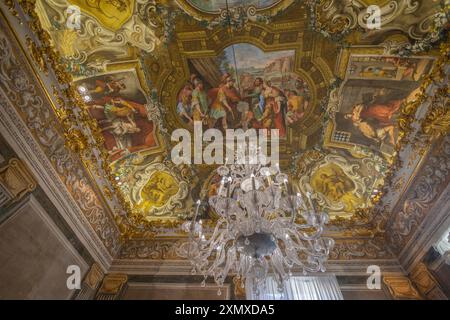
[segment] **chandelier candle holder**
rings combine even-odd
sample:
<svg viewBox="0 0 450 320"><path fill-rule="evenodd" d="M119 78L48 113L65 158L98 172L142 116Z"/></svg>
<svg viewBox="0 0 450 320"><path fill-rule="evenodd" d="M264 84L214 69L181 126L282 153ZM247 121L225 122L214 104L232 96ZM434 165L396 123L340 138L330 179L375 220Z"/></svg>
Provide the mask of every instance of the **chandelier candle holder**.
<svg viewBox="0 0 450 320"><path fill-rule="evenodd" d="M198 201L193 220L184 224L185 231L189 233L189 240L179 248L179 254L189 259L193 266L192 274L201 274L204 278L201 286L204 286L208 277L212 277L219 287L222 287L227 276L234 275L241 279L251 280L254 292L258 295L268 275L273 275L280 292L284 290L285 281L291 276L294 267L303 271L305 275L309 272L324 272L327 259L335 241L330 238L322 237L324 226L328 221L328 215L315 207L310 192L306 196L306 202L300 193L294 193L288 181L288 176L280 171L278 164L273 167L246 163L220 166L216 171L222 178L217 194L209 198L208 203L220 217L212 231L204 233L202 221L197 222L201 200Z"/></svg>

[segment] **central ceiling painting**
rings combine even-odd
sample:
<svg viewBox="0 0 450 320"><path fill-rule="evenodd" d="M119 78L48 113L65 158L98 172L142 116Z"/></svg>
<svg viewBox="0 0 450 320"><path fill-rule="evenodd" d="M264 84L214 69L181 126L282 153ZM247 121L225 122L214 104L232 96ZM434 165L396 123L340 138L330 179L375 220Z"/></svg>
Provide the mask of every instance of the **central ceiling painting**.
<svg viewBox="0 0 450 320"><path fill-rule="evenodd" d="M202 121L205 128L232 129L278 129L280 138L287 138L287 126L293 126L302 118L308 107L310 90L308 84L295 71L295 50L289 50L266 52L251 44L239 43L225 48L219 55L212 57L196 58L188 59L190 78L183 86L178 93L176 111L180 120L192 128L194 121Z"/></svg>

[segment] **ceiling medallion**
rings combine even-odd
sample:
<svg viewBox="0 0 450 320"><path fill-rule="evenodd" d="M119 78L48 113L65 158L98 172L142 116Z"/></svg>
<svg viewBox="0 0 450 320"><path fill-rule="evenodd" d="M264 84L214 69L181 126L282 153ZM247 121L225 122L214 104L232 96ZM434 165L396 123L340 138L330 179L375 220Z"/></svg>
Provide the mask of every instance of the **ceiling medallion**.
<svg viewBox="0 0 450 320"><path fill-rule="evenodd" d="M328 221L328 214L317 210L309 191L305 200L300 193L295 193L288 181L288 175L280 172L278 164L272 167L261 165L265 161L252 161L252 156L247 156L245 163L220 166L217 170L218 175L222 177L219 189L216 194L209 197L209 205L214 208L219 218L212 232L205 231L201 220L196 222L201 202L197 201L197 208L192 222L186 222L183 227L190 235L190 240L180 247L178 254L189 259L193 266L192 274L199 273L205 277L202 285L205 285L207 277L211 276L221 288L228 275L236 274L238 278L250 280L253 285L254 292L259 293L269 272L273 273L280 292L284 289L285 281L290 278L292 269L301 269L303 273L325 271L325 264L334 245L334 239L322 237L323 227Z"/></svg>

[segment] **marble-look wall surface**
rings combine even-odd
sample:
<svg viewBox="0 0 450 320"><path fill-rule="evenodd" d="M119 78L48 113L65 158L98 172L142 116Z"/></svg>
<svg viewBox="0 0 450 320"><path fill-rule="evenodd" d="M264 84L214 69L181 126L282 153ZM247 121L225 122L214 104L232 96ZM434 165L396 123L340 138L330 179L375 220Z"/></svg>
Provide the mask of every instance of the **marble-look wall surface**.
<svg viewBox="0 0 450 320"><path fill-rule="evenodd" d="M337 277L340 289L342 293L344 300L388 300L393 299L385 286L381 285L381 278L380 281L380 287L378 288L374 287L370 289L367 285L367 282L369 275L359 276L339 276Z"/></svg>
<svg viewBox="0 0 450 320"><path fill-rule="evenodd" d="M372 290L361 288L351 288L353 289L346 288L348 289L341 288L341 291L344 298L344 300L387 300L391 299L391 298L388 293L382 290Z"/></svg>
<svg viewBox="0 0 450 320"><path fill-rule="evenodd" d="M68 265L79 265L81 278L88 271L88 266L64 235L51 220L34 196L30 195L19 204L13 208L7 219L1 222L0 227L0 299L70 299L75 291L67 289L67 279L70 275L66 273Z"/></svg>
<svg viewBox="0 0 450 320"><path fill-rule="evenodd" d="M218 295L218 286L210 284L206 284L203 288L200 283L196 284L182 283L147 283L129 282L121 298L124 300L226 300L230 299L230 289L228 285L225 285L220 291L221 295Z"/></svg>

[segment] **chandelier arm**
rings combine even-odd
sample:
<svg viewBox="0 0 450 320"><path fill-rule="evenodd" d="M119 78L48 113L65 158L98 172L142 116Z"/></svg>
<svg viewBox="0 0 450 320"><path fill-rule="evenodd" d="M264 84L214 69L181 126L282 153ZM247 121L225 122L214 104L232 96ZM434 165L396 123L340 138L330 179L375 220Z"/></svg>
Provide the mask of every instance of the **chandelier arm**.
<svg viewBox="0 0 450 320"><path fill-rule="evenodd" d="M227 251L227 257L225 266L222 272L223 273L222 277L225 278L226 276L232 268L233 266L233 261L235 261L236 257L236 250L233 248L229 248Z"/></svg>
<svg viewBox="0 0 450 320"><path fill-rule="evenodd" d="M226 224L227 229L228 228L229 222L226 220L222 218L220 219L219 219L214 229L214 231L211 237L204 242L205 247L206 246L210 246L209 245L215 238L219 236L219 233L223 224Z"/></svg>
<svg viewBox="0 0 450 320"><path fill-rule="evenodd" d="M281 276L282 279L284 279L288 276L287 275L283 266L284 264L284 262L282 258L283 255L279 247L274 252L273 256L272 257L272 265L277 272L278 270L278 275Z"/></svg>
<svg viewBox="0 0 450 320"><path fill-rule="evenodd" d="M279 288L284 287L284 282L291 274L291 269L297 266L305 272L316 272L325 270L324 266L333 245L332 239L321 237L328 219L326 213L317 211L309 192L307 202L299 193L294 194L287 184L288 176L278 170L274 173L266 166L242 163L228 165L228 159L223 167L219 167L216 172L222 177L222 181L228 181L226 196L222 189L223 183L218 194L209 198L209 204L221 216L213 230L207 230L211 236L207 237L200 232L198 241L194 241L190 248L193 253L189 255L194 265L206 276L213 276L216 283L221 286L228 275L234 272L238 277L252 280L254 284L262 285L271 269ZM191 240L195 237L196 228L191 228ZM302 223L297 223L298 216L302 216ZM268 177L272 174L276 175L274 181ZM264 178L267 177L267 184Z"/></svg>

